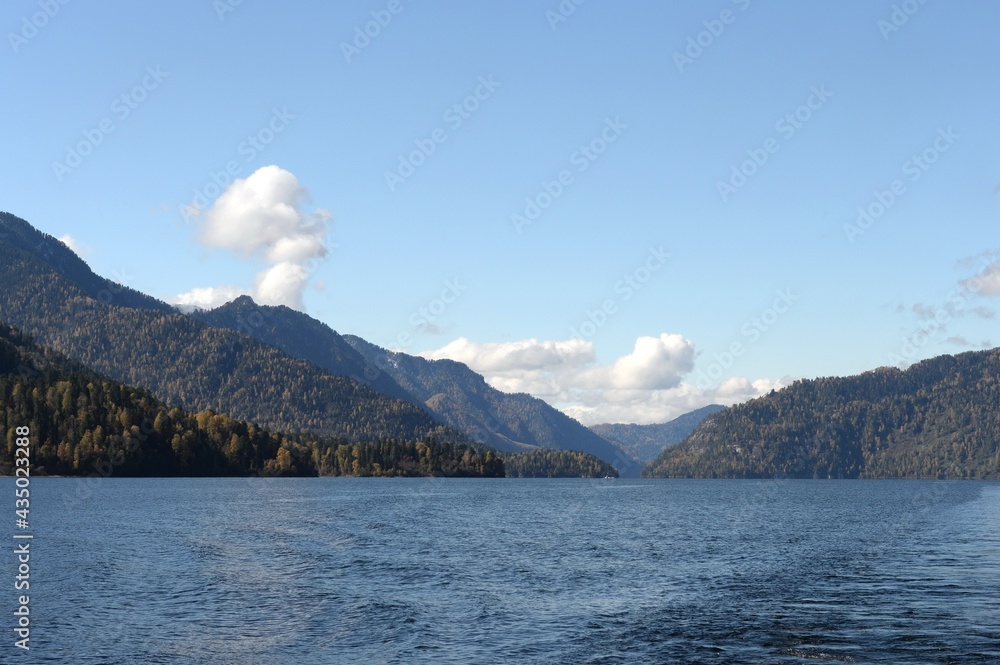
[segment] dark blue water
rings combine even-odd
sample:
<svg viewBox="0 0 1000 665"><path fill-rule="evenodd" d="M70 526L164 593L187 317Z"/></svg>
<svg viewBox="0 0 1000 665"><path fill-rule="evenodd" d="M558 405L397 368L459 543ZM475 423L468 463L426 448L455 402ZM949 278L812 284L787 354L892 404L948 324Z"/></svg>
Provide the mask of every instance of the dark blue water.
<svg viewBox="0 0 1000 665"><path fill-rule="evenodd" d="M14 656L9 637L0 646L4 662L281 664L317 663L1000 663L1000 484L961 482L338 479L235 480L106 479L85 487L76 479L33 479L32 651ZM0 575L13 579L13 554L0 555ZM12 479L3 479L0 496L13 497ZM13 608L14 591L0 593L4 607Z"/></svg>

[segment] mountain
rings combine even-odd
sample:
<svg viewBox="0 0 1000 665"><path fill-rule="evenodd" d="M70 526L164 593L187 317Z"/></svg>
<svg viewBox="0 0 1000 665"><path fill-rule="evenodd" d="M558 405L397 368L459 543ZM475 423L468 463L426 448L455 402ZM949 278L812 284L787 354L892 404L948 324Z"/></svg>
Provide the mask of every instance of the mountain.
<svg viewBox="0 0 1000 665"><path fill-rule="evenodd" d="M627 424L599 424L588 428L594 433L620 445L644 464L648 464L663 452L665 448L678 444L686 438L706 417L727 408L721 405L708 405L680 416L666 423L645 425Z"/></svg>
<svg viewBox="0 0 1000 665"><path fill-rule="evenodd" d="M109 476L332 475L435 475L504 476L503 462L491 451L480 452L446 443L389 440L360 443L278 434L209 410L194 414L168 407L148 392L111 381L54 351L38 346L27 335L0 323L0 431L0 438L9 444L0 448L0 473L9 474L21 457L16 452L23 440L34 474Z"/></svg>
<svg viewBox="0 0 1000 665"><path fill-rule="evenodd" d="M86 263L60 240L37 230L24 220L0 210L0 250L6 263L20 256L31 256L35 257L75 286L81 296L85 296L94 301L107 304L113 303L117 306L151 310L166 313L173 313L173 307L133 289L94 274ZM23 275L12 275L8 264L3 277L14 277L15 281L3 281L5 289L23 279L32 279L38 275L32 270ZM21 254L12 254L11 250L21 250Z"/></svg>
<svg viewBox="0 0 1000 665"><path fill-rule="evenodd" d="M433 361L401 353L390 352L353 335L342 335L306 314L285 307L259 305L246 295L212 310L191 312L192 317L209 325L242 332L279 349L291 356L305 360L336 374L355 378L378 390L423 406L441 421L476 441L501 451L515 452L536 449L575 450L591 454L619 468L625 474L637 475L642 466L620 447L589 431L579 423L540 400L525 394L507 394L490 387L483 377L461 363L448 360Z"/></svg>
<svg viewBox="0 0 1000 665"><path fill-rule="evenodd" d="M412 397L386 373L375 371L363 356L338 333L325 324L307 315L283 306L263 306L256 303L248 296L241 296L233 301L211 310L194 310L190 316L212 327L228 329L246 334L270 346L276 347L291 356L305 360L334 374L359 381L378 391L402 400L413 401Z"/></svg>
<svg viewBox="0 0 1000 665"><path fill-rule="evenodd" d="M785 389L709 416L685 441L667 450L642 472L646 477L925 478L1000 478L1000 349L935 357L905 369L881 368L857 376L799 381Z"/></svg>
<svg viewBox="0 0 1000 665"><path fill-rule="evenodd" d="M353 441L373 441L391 438L414 441L431 437L459 442L467 440L458 432L440 424L421 406L388 396L360 382L320 368L239 332L211 327L156 300L93 274L64 244L9 213L0 213L0 322L18 327L46 345L123 384L145 388L162 401L193 411L211 409L282 432L306 432Z"/></svg>
<svg viewBox="0 0 1000 665"><path fill-rule="evenodd" d="M637 475L642 465L621 447L592 432L578 422L539 399L523 393L513 394L504 393L488 385L483 377L461 363L449 360L432 360L383 349L355 336L347 335L343 338L362 354L377 370L388 374L415 399L423 403L444 422L465 433L472 439L503 451L529 450L535 448L578 451L588 453L614 466L624 476Z"/></svg>

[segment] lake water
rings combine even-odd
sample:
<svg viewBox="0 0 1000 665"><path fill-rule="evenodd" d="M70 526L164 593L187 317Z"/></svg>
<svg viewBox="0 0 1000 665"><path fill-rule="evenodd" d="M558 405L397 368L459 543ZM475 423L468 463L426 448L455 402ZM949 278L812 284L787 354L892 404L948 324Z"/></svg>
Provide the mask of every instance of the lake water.
<svg viewBox="0 0 1000 665"><path fill-rule="evenodd" d="M31 652L3 662L96 664L509 663L1000 663L1000 484L962 482L349 479L106 479L89 486L76 479L32 479ZM0 573L12 580L15 563L11 548L3 548ZM0 654L13 654L9 613ZM3 581L3 607L13 608L12 584ZM13 513L13 479L0 481Z"/></svg>

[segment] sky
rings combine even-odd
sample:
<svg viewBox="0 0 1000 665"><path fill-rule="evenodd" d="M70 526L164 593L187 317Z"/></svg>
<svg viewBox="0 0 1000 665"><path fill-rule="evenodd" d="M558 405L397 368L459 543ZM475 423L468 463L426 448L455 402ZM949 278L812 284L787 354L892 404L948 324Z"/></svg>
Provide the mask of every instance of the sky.
<svg viewBox="0 0 1000 665"><path fill-rule="evenodd" d="M1000 295L1000 133L997 129L1000 6L992 2L853 0L838 3L744 0L673 2L584 0L289 2L190 0L162 3L11 0L0 9L3 148L0 207L65 241L100 274L180 306L216 306L240 294L305 311L342 333L355 334L384 347L467 363L499 388L538 396L584 422L661 422L708 403L737 403L802 378L842 375L1000 344L996 318Z"/></svg>

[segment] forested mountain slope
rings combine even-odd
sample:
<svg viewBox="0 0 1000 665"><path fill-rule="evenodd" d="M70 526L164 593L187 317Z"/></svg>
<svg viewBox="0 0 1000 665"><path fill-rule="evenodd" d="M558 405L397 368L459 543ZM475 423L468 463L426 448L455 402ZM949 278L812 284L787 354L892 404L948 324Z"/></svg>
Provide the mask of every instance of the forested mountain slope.
<svg viewBox="0 0 1000 665"><path fill-rule="evenodd" d="M449 360L433 360L385 350L355 336L347 335L343 337L379 371L387 373L415 399L425 404L444 422L462 431L474 440L483 442L499 450L514 451L535 448L578 451L588 453L614 466L623 476L638 475L642 465L623 448L592 432L578 422L539 399L526 394L507 394L489 386L483 377L461 363Z"/></svg>
<svg viewBox="0 0 1000 665"><path fill-rule="evenodd" d="M0 323L12 324L33 336L40 343L59 351L116 381L144 388L166 403L193 411L212 409L283 432L306 432L361 442L389 438L419 440L431 436L444 440L464 441L466 437L438 423L429 413L417 405L388 396L350 378L334 374L238 332L208 326L160 302L96 277L66 246L11 215L0 213Z"/></svg>
<svg viewBox="0 0 1000 665"><path fill-rule="evenodd" d="M0 453L0 473L10 473L14 465L18 438L28 441L28 457L33 474L121 476L314 475L431 475L504 476L503 462L491 451L482 452L445 442L388 440L361 442L322 439L311 435L284 435L208 410L195 414L167 406L145 390L135 389L105 378L58 353L35 344L27 335L0 323Z"/></svg>
<svg viewBox="0 0 1000 665"><path fill-rule="evenodd" d="M882 368L856 376L799 381L784 389L708 417L683 443L668 449L643 471L650 477L691 477L914 478L1000 478L1000 349L936 357L916 364L906 370Z"/></svg>

